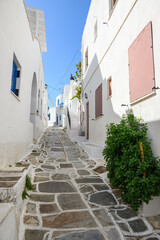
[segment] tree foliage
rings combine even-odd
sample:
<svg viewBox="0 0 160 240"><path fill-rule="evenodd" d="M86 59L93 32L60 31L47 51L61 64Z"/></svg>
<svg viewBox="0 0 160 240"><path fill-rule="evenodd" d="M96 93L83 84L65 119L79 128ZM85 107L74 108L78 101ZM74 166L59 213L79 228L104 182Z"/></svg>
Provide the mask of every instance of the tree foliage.
<svg viewBox="0 0 160 240"><path fill-rule="evenodd" d="M112 123L107 127L107 137L103 154L107 164L108 176L112 185L120 188L122 195L123 200L129 203L134 210L137 211L142 203L143 202L148 203L152 196L160 195L160 170L159 159L154 157L151 148L151 141L147 137L147 124L142 123L141 119L138 119L131 113L122 117L120 124L116 124ZM142 152L140 148L140 143L142 143L143 149L143 154L144 158L142 162Z"/></svg>
<svg viewBox="0 0 160 240"><path fill-rule="evenodd" d="M75 73L75 77L74 75L73 77L76 83L77 82L78 82L78 86L75 87L75 91L76 91L75 95L73 96L71 100L74 100L72 99L77 98L79 101L80 103L81 97L81 93L82 89L81 84L82 86L81 79L81 62L79 62L79 63L75 65L77 69Z"/></svg>

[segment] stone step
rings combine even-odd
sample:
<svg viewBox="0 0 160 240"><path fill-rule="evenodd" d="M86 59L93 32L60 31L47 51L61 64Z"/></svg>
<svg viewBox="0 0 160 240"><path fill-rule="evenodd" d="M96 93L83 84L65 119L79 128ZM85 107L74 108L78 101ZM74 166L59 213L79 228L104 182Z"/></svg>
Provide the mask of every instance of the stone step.
<svg viewBox="0 0 160 240"><path fill-rule="evenodd" d="M20 164L20 167L14 167L0 168L0 202L3 203L16 202L14 203L21 202L22 200L22 193L24 189L26 176L32 169L32 165L30 165L23 167L22 168Z"/></svg>
<svg viewBox="0 0 160 240"><path fill-rule="evenodd" d="M25 169L25 167L7 167L5 168L0 168L0 173L16 173L23 172Z"/></svg>

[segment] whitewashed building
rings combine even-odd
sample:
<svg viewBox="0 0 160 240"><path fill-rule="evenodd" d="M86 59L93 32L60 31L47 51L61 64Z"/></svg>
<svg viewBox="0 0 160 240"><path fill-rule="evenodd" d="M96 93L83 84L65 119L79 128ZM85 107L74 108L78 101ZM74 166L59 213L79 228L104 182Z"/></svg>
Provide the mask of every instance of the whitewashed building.
<svg viewBox="0 0 160 240"><path fill-rule="evenodd" d="M56 125L60 127L64 126L63 125L64 119L63 121L64 115L63 117L64 113L64 96L65 95L61 94L57 96L56 99Z"/></svg>
<svg viewBox="0 0 160 240"><path fill-rule="evenodd" d="M77 85L77 84L74 80L74 79L71 74L70 83L70 84L64 86L64 122L63 127L67 129L67 132L70 137L72 137L79 136L80 130L80 104L78 99L76 98L72 99L76 92L75 88Z"/></svg>
<svg viewBox="0 0 160 240"><path fill-rule="evenodd" d="M42 51L46 51L45 32L43 11L41 11L34 9L30 9L32 12L32 20L34 20L36 28L36 34L34 31L34 24L32 24L29 14L29 10L27 10L23 0L13 0L15 1L6 0L0 2L0 76L1 76L0 80L1 84L0 92L0 168L16 162L27 153L29 145L34 141L36 141L42 132L47 127L48 115L48 96L46 87L44 81L44 72L42 58ZM43 36L41 39L40 32Z"/></svg>
<svg viewBox="0 0 160 240"><path fill-rule="evenodd" d="M56 125L56 108L57 107L53 106L53 102L52 105L49 109L48 112L48 127L50 127Z"/></svg>
<svg viewBox="0 0 160 240"><path fill-rule="evenodd" d="M160 157L160 113L159 109L160 101L160 69L159 65L160 61L160 46L159 42L160 28L160 17L159 13L160 9L160 0L131 0L127 1L121 0L92 0L82 38L82 75L83 79L82 84L83 91L82 98L83 103L82 107L85 112L85 117L83 123L86 134L86 138L91 142L98 145L103 149L104 144L106 137L106 125L112 122L117 123L121 120L122 115L128 112L129 108L133 110L135 116L140 117L148 124L149 130L149 137L152 138L152 148L155 155Z"/></svg>

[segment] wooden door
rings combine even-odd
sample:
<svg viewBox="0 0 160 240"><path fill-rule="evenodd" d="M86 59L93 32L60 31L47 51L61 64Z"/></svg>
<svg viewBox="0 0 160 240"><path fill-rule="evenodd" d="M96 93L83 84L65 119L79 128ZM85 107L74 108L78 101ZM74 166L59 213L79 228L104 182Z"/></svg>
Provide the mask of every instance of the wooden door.
<svg viewBox="0 0 160 240"><path fill-rule="evenodd" d="M89 102L87 102L86 106L87 120L87 141L89 138Z"/></svg>

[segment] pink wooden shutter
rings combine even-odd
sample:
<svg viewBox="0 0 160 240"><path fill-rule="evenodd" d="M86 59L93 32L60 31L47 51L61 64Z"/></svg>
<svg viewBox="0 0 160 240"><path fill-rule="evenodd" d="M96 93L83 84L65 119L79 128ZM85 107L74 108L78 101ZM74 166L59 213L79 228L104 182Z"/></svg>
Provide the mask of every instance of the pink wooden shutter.
<svg viewBox="0 0 160 240"><path fill-rule="evenodd" d="M132 44L129 49L128 51L129 55L129 73L130 95L130 101L132 102L149 94L152 93L152 88L154 85L154 70L153 53L152 32L152 23L150 22L142 31Z"/></svg>

